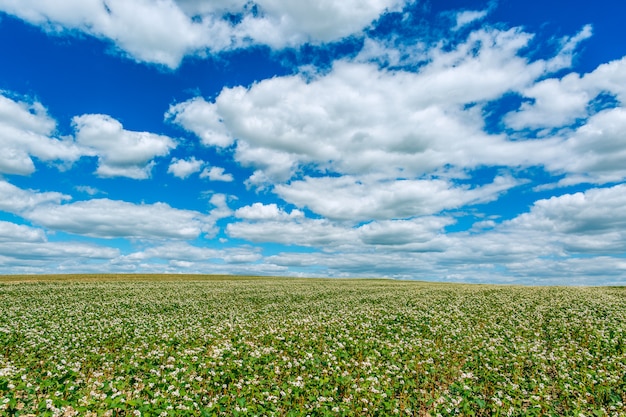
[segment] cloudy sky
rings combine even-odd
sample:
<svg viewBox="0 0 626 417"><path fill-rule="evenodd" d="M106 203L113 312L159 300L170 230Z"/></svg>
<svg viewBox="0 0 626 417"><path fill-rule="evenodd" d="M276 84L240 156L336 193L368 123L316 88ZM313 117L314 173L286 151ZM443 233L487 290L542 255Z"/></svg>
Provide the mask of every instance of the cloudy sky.
<svg viewBox="0 0 626 417"><path fill-rule="evenodd" d="M321 0L313 2L281 0L0 0L0 273L141 272L356 277L361 276L446 281L539 284L626 284L626 25L626 3L621 0L584 1L506 0Z"/></svg>

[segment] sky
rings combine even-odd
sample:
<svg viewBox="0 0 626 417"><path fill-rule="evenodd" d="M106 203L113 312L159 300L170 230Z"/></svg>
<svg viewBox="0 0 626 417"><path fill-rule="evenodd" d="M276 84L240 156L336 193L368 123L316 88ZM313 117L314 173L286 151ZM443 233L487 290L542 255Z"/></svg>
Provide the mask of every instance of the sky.
<svg viewBox="0 0 626 417"><path fill-rule="evenodd" d="M183 273L337 277L376 277L452 282L540 285L626 285L626 24L626 1L478 0L322 0L311 2L285 0L0 0L0 274L85 273Z"/></svg>

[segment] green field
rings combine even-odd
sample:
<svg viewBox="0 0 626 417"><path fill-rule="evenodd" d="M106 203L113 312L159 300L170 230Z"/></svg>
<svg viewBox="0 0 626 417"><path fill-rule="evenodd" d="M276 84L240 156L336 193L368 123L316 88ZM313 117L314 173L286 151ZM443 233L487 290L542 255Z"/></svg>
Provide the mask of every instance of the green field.
<svg viewBox="0 0 626 417"><path fill-rule="evenodd" d="M626 288L511 287L374 280L339 280L185 276L98 276L0 277L0 415L69 416L73 415L142 416L394 416L504 415L523 416L626 416Z"/></svg>

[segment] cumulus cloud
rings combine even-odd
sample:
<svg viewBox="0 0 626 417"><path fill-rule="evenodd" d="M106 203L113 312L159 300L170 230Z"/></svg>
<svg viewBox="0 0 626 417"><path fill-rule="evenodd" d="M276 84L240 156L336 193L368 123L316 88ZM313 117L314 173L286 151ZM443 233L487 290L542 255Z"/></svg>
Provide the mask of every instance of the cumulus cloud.
<svg viewBox="0 0 626 417"><path fill-rule="evenodd" d="M316 252L284 252L264 258L266 264L300 271L311 276L324 264L323 274L335 276L376 276L473 282L503 282L533 284L564 284L563 277L568 277L567 284L619 283L626 271L626 262L613 256L626 251L626 218L620 209L626 204L626 186L618 185L536 201L528 212L501 223L478 221L480 231L444 232L446 226L453 224L453 219L440 216L428 216L407 220L382 220L356 226L311 219L291 219L283 214L278 221L270 218L231 224L228 231L240 237L280 243L292 241L304 246L312 246L324 249Z"/></svg>
<svg viewBox="0 0 626 417"><path fill-rule="evenodd" d="M349 176L333 178L329 177L317 178L308 177L301 181L294 181L287 185L276 185L276 193L283 199L298 206L306 207L319 214L330 219L360 221L371 219L381 219L408 218L433 214L446 209L453 209L470 204L496 200L499 194L518 184L511 177L496 177L492 184L474 188L460 187L443 180L409 180L375 181L362 180Z"/></svg>
<svg viewBox="0 0 626 417"><path fill-rule="evenodd" d="M200 175L200 178L207 178L211 181L215 181L230 182L234 181L233 174L225 173L225 169L221 167L216 167L214 166L209 168L205 168Z"/></svg>
<svg viewBox="0 0 626 417"><path fill-rule="evenodd" d="M182 179L186 178L195 173L200 171L205 161L197 160L194 156L186 160L174 158L171 163L169 167L167 172L172 174L177 177Z"/></svg>
<svg viewBox="0 0 626 417"><path fill-rule="evenodd" d="M404 250L427 251L441 251L445 250L445 245L441 245L440 243L443 228L454 223L453 219L447 217L431 216L426 216L415 219L407 220L397 220L375 221L364 225L358 228L357 232L361 241L367 245L385 246L389 247L396 246L405 246Z"/></svg>
<svg viewBox="0 0 626 417"><path fill-rule="evenodd" d="M5 257L8 265L14 266L19 265L25 267L30 267L34 268L42 266L40 262L44 261L48 266L51 262L57 270L62 270L64 262L75 263L77 258L83 261L93 259L112 259L119 256L119 250L115 248L101 246L93 244L89 244L74 242L43 242L39 243L23 242L9 242L11 243L0 242L0 256ZM51 270L43 268L39 272L48 272Z"/></svg>
<svg viewBox="0 0 626 417"><path fill-rule="evenodd" d="M49 116L45 107L37 101L27 100L18 101L0 92L0 146L4 150L0 155L0 173L24 175L32 174L35 170L34 158L40 161L69 165L84 156L98 156L99 164L96 174L103 177L123 176L138 179L148 178L156 157L166 155L177 145L172 139L166 136L145 132L135 132L124 129L121 123L107 115L93 114L74 117L75 137L55 138L57 125L55 120Z"/></svg>
<svg viewBox="0 0 626 417"><path fill-rule="evenodd" d="M549 166L562 171L576 174L590 182L604 183L623 180L626 176L626 144L624 140L624 132L626 128L626 108L618 107L600 112L589 118L586 124L580 127L565 140L563 147L570 155L569 160L561 159L553 161Z"/></svg>
<svg viewBox="0 0 626 417"><path fill-rule="evenodd" d="M620 180L626 177L618 132L622 127L622 104L626 98L626 58L605 64L588 74L571 73L557 77L550 75L569 66L577 45L592 35L591 26L585 26L578 34L561 39L561 47L552 58L530 61L521 52L533 36L518 29L503 30L484 28L471 32L464 41L451 48L437 45L424 49L425 64L414 70L394 70L356 59L335 62L330 71L310 77L297 75L271 78L247 87L226 88L211 102L198 98L172 106L167 114L168 119L200 137L205 145L226 148L234 147L236 159L241 165L255 169L245 184L261 188L271 187L289 202L308 205L302 188L313 180L291 181L311 172L322 178L328 173L358 177L375 174L388 181L418 179L450 169L463 173L480 166L543 167L553 173L567 175L560 184L565 185L583 181L600 183ZM504 117L504 129L500 132L486 129L487 104L496 102L511 93L519 94L524 100L520 108ZM344 184L333 176L315 181L327 181L327 186ZM527 140L528 129L536 129L535 140ZM606 96L618 104L605 105Z"/></svg>
<svg viewBox="0 0 626 417"><path fill-rule="evenodd" d="M102 177L115 177L119 176L137 179L149 179L154 162L154 158L167 155L176 145L173 139L166 136L145 132L130 131L123 128L121 123L109 116L100 114L89 114L72 118L76 133L76 139L77 143L98 155L98 166L96 173Z"/></svg>
<svg viewBox="0 0 626 417"><path fill-rule="evenodd" d="M94 199L68 203L71 197L57 192L41 192L21 189L5 181L0 181L0 210L15 214L35 224L50 229L99 238L162 239L194 239L203 234L213 235L216 231L214 227L217 220L228 216L232 213L227 204L225 194L215 194L209 199L213 209L207 214L189 210L176 209L164 203L144 204L135 204L123 201L106 199Z"/></svg>
<svg viewBox="0 0 626 417"><path fill-rule="evenodd" d="M504 135L490 135L484 132L484 117L479 104L497 99L507 92L526 88L545 72L548 64L544 61L529 62L517 54L527 44L531 36L516 29L506 30L478 30L469 35L468 39L451 51L437 48L429 51L430 61L417 72L384 70L373 64L345 61L336 62L329 73L309 79L299 76L278 77L262 81L248 88L241 87L225 88L212 103L199 98L173 106L166 117L199 136L206 145L224 147L236 144L235 158L242 164L257 169L250 183L287 181L303 166L347 174L383 173L389 177L402 176L419 176L445 166L453 165L469 168L484 164L523 164L522 155L533 155L537 152L520 152L540 144L509 143Z"/></svg>
<svg viewBox="0 0 626 417"><path fill-rule="evenodd" d="M0 210L16 214L33 209L40 205L57 205L64 201L70 200L72 197L56 192L41 192L30 190L23 190L5 181L0 180Z"/></svg>
<svg viewBox="0 0 626 417"><path fill-rule="evenodd" d="M621 184L612 187L604 188L595 188L582 192L536 201L530 211L506 223L503 227L518 232L529 232L546 234L539 241L552 241L557 240L569 251L580 253L600 251L605 254L611 252L622 253L626 248L626 217L622 209L626 203L626 185Z"/></svg>
<svg viewBox="0 0 626 417"><path fill-rule="evenodd" d="M208 215L193 211L175 209L164 203L146 204L133 204L128 202L105 199L94 199L90 200L53 206L38 206L31 210L22 214L26 218L35 223L48 228L86 236L109 238L162 239L166 238L179 239L194 239L202 233L213 233L213 222Z"/></svg>
<svg viewBox="0 0 626 417"><path fill-rule="evenodd" d="M84 266L87 261L110 260L118 257L120 253L118 249L80 242L49 242L43 229L5 221L0 221L0 264L4 273L49 273L54 270L61 271L66 265L73 264L80 270L80 264Z"/></svg>
<svg viewBox="0 0 626 417"><path fill-rule="evenodd" d="M20 225L4 221L0 221L0 244L6 242L16 243L17 242L44 242L47 240L44 230L34 228L24 225Z"/></svg>
<svg viewBox="0 0 626 417"><path fill-rule="evenodd" d="M263 258L263 262L269 266L289 268L310 275L319 271L319 265L324 265L323 274L337 276L386 276L390 277L483 282L518 282L544 284L562 283L564 274L570 278L569 284L592 284L596 282L617 282L626 270L626 262L611 256L626 251L626 217L621 209L626 203L626 186L622 184L606 188L600 188L536 201L528 211L512 219L498 223L491 220L479 220L475 229L451 233L443 230L454 223L454 219L443 216L424 216L406 220L381 220L358 225L321 219L310 219L300 215L293 215L273 204L267 205L259 203L239 209L235 215L244 221L229 224L226 231L230 236L256 242L271 242L317 248L321 251L301 253L296 252L282 253Z"/></svg>
<svg viewBox="0 0 626 417"><path fill-rule="evenodd" d="M55 138L56 122L48 114L44 106L37 101L27 100L16 100L0 92L0 149L0 173L23 175L29 175L35 171L35 166L32 157L43 161L75 162L82 154L82 150L70 139L63 139Z"/></svg>
<svg viewBox="0 0 626 417"><path fill-rule="evenodd" d="M287 213L281 209L280 210L276 204L265 204L257 202L251 205L242 207L235 211L234 215L239 218L249 220L275 220L286 219L301 218L305 216L300 210L293 210L289 213Z"/></svg>
<svg viewBox="0 0 626 417"><path fill-rule="evenodd" d="M302 3L285 0L259 0L252 2L237 0L206 1L186 0L164 0L160 1L140 0L71 0L60 3L43 0L0 0L0 10L18 17L52 32L77 30L96 37L110 40L120 49L137 60L165 65L171 68L177 67L185 55L197 55L231 49L252 44L264 44L276 48L301 45L306 42L325 42L337 40L362 30L385 11L401 9L405 1L399 0L347 0L340 2L329 0Z"/></svg>
<svg viewBox="0 0 626 417"><path fill-rule="evenodd" d="M408 220L392 220L374 221L361 225L355 226L350 222L337 222L327 219L308 219L302 211L295 209L288 212L273 204L255 203L236 210L234 216L244 221L229 224L226 230L229 236L255 242L272 242L290 245L321 247L326 250L355 251L367 251L369 246L400 247L404 250L425 252L443 250L440 240L442 230L445 226L455 223L452 219L444 217L424 216Z"/></svg>
<svg viewBox="0 0 626 417"><path fill-rule="evenodd" d="M527 129L554 128L568 127L578 119L586 119L597 111L593 103L603 93L614 97L623 106L626 100L626 58L599 65L594 71L587 74L569 73L560 78L548 78L519 91L526 100L517 111L508 113L504 120L509 127L519 130Z"/></svg>
<svg viewBox="0 0 626 417"><path fill-rule="evenodd" d="M335 224L327 219L308 219L301 210L295 209L288 212L274 204L255 203L251 205L242 207L235 211L234 216L245 221L227 224L226 233L231 237L245 239L252 242L274 242L288 245L309 246L334 246L353 243L355 239L355 232L351 228Z"/></svg>
<svg viewBox="0 0 626 417"><path fill-rule="evenodd" d="M248 248L244 247L220 249L216 249L193 246L185 242L170 242L166 244L159 245L121 257L116 263L130 263L143 262L156 259L170 261L168 262L186 263L185 268L196 267L211 261L217 261L229 263L238 263L255 262L262 258L258 248Z"/></svg>

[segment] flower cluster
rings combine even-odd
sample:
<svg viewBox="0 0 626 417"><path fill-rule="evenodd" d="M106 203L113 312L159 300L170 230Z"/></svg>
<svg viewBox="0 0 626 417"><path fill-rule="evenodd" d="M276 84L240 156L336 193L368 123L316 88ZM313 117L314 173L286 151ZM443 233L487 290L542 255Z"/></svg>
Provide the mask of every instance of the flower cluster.
<svg viewBox="0 0 626 417"><path fill-rule="evenodd" d="M569 288L476 286L378 280L242 279L153 280L148 277L144 280L77 280L0 284L0 415L80 416L366 416L389 415L417 416L484 415L591 415L626 416L626 290L621 288Z"/></svg>

